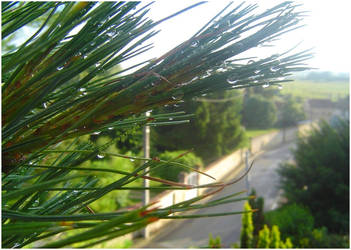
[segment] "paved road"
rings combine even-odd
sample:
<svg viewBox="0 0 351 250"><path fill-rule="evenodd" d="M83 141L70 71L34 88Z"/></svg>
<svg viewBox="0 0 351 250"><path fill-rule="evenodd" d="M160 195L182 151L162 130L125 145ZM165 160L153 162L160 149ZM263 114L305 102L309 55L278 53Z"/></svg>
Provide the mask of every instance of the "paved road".
<svg viewBox="0 0 351 250"><path fill-rule="evenodd" d="M241 215L232 215L230 216L216 217L186 220L181 220L172 222L160 233L147 241L139 242L136 247L139 248L176 248L203 247L207 245L209 233L213 233L213 236L221 236L223 247L228 247L235 242L239 242L241 223ZM262 153L255 158L254 165L250 173L250 189L255 188L258 196L264 197L265 203L265 211L273 209L277 206L280 192L277 186L279 179L276 170L281 162L292 160L290 150L295 144L287 144L279 147L279 148ZM195 213L215 213L222 212L239 211L243 209L243 202L239 202L203 209ZM243 180L240 182L228 187L221 192L216 198L247 189L246 188L246 182ZM238 171L227 178L234 179L238 175ZM242 165L242 173L244 168Z"/></svg>

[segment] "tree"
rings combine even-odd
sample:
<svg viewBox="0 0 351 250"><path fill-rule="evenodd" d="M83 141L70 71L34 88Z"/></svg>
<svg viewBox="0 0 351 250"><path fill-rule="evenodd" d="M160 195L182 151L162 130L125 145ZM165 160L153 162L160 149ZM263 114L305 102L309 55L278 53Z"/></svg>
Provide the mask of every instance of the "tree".
<svg viewBox="0 0 351 250"><path fill-rule="evenodd" d="M310 209L315 219L316 227L326 226L330 232L337 233L348 234L349 226L349 121L340 119L333 127L324 121L319 124L319 128L314 128L311 132L308 137L300 137L298 141L297 149L293 152L296 164L287 163L281 166L279 173L281 177L281 186L284 190L284 194L290 203L298 203Z"/></svg>
<svg viewBox="0 0 351 250"><path fill-rule="evenodd" d="M244 101L243 112L242 110L243 118L243 122L246 127L252 129L264 129L273 127L274 124L277 118L277 113L276 115L277 110L272 100L266 99L261 96L257 95L253 95Z"/></svg>
<svg viewBox="0 0 351 250"><path fill-rule="evenodd" d="M278 108L279 113L278 117L277 126L283 128L291 126L295 126L297 125L299 121L301 121L305 118L305 114L303 110L302 105L298 102L297 98L293 98L293 96L289 95L285 95L284 98L283 96L284 100L283 102L279 104L279 110Z"/></svg>
<svg viewBox="0 0 351 250"><path fill-rule="evenodd" d="M241 248L252 248L254 244L253 243L253 233L254 227L252 221L252 214L251 210L252 210L248 202L245 202L244 207L244 211L247 212L243 214L242 217L242 225L240 237L240 244Z"/></svg>
<svg viewBox="0 0 351 250"><path fill-rule="evenodd" d="M258 238L257 248L270 248L271 243L270 232L270 231L267 225L265 225L262 227L264 228L259 231Z"/></svg>
<svg viewBox="0 0 351 250"><path fill-rule="evenodd" d="M153 146L161 152L165 150L176 150L181 149L188 150L193 148L195 153L199 156L206 162L217 159L225 154L229 153L239 145L242 141L244 136L244 132L241 126L241 118L240 114L241 106L241 98L239 93L226 91L222 91L217 93L212 94L193 100L187 100L183 103L178 104L177 107L171 106L163 108L160 112L174 112L178 110L183 110L194 115L192 122L189 124L183 124L178 126L158 127L153 133ZM173 142L171 145L169 141Z"/></svg>
<svg viewBox="0 0 351 250"><path fill-rule="evenodd" d="M224 10L189 39L159 58L150 61L137 63L129 68L107 75L102 74L114 67L149 50L152 45L144 43L157 33L153 28L173 16L155 22L146 17L149 5L140 7L140 2L2 2L2 39L9 37L27 24L45 16L36 32L14 51L2 55L2 246L6 248L23 247L40 240L45 240L40 247L49 248L73 246L88 247L140 229L161 218L176 219L181 215L170 216L169 211L183 212L196 208L192 203L203 199L204 195L190 200L185 204L176 204L163 209L151 208L152 204L129 210L91 213L89 205L115 190L139 189L131 184L142 178L152 178L145 176L145 171L172 165L172 161L163 161L156 158L143 158L113 153L106 151L118 138L98 146L89 141L79 140L84 136L95 134L112 129L118 130L142 128L145 124L152 126L185 123L188 116L183 113L153 115L149 117L143 115L145 111L167 104L175 104L182 100L221 90L230 90L264 84L268 81L275 85L283 81L279 78L307 68L300 63L312 56L306 51L290 55L283 53L259 59L248 65L240 54L278 37L296 26L303 13L293 10L296 6L288 1L256 15L251 14L255 6L239 6L230 11ZM81 165L89 160L106 156L126 158L140 162L132 172L114 168L94 168ZM105 184L102 176L94 176L94 171L118 174L112 183ZM178 183L172 183L170 188L190 188ZM177 14L203 3L199 2L175 14ZM277 71L271 72L270 67L280 67ZM261 75L256 77L256 68L260 69ZM154 178L157 182L166 183L165 180ZM211 202L200 206L204 207L215 204ZM231 202L221 199L219 203ZM253 83L251 76L258 78Z"/></svg>

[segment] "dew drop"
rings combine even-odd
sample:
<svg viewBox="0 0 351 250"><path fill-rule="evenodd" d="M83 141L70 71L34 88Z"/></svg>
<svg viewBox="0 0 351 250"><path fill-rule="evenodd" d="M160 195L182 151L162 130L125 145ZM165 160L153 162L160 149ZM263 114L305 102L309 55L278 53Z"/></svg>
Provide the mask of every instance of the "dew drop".
<svg viewBox="0 0 351 250"><path fill-rule="evenodd" d="M235 84L239 81L234 78L228 78L227 81L229 84Z"/></svg>
<svg viewBox="0 0 351 250"><path fill-rule="evenodd" d="M130 161L133 162L136 160L132 158L131 159L130 157Z"/></svg>
<svg viewBox="0 0 351 250"><path fill-rule="evenodd" d="M91 134L93 135L98 135L102 132L101 131L97 131L93 133Z"/></svg>
<svg viewBox="0 0 351 250"><path fill-rule="evenodd" d="M47 104L45 103L43 103L43 107L46 109L47 108Z"/></svg>
<svg viewBox="0 0 351 250"><path fill-rule="evenodd" d="M168 119L171 121L174 119L172 117Z"/></svg>
<svg viewBox="0 0 351 250"><path fill-rule="evenodd" d="M109 127L108 130L113 130L114 128L113 127Z"/></svg>
<svg viewBox="0 0 351 250"><path fill-rule="evenodd" d="M98 67L102 64L99 62L94 65L97 67Z"/></svg>
<svg viewBox="0 0 351 250"><path fill-rule="evenodd" d="M267 88L271 85L270 84L266 83L262 85L263 88Z"/></svg>
<svg viewBox="0 0 351 250"><path fill-rule="evenodd" d="M198 46L198 42L197 41L193 41L190 46L193 47L197 47Z"/></svg>
<svg viewBox="0 0 351 250"><path fill-rule="evenodd" d="M98 154L97 157L101 159L105 157L104 155Z"/></svg>
<svg viewBox="0 0 351 250"><path fill-rule="evenodd" d="M95 42L90 43L91 46L94 46L95 44Z"/></svg>
<svg viewBox="0 0 351 250"><path fill-rule="evenodd" d="M280 84L278 87L279 90L282 90L283 88L282 84L281 86Z"/></svg>
<svg viewBox="0 0 351 250"><path fill-rule="evenodd" d="M87 57L87 55L85 55L84 54L83 59L86 59Z"/></svg>
<svg viewBox="0 0 351 250"><path fill-rule="evenodd" d="M281 68L274 66L272 66L270 69L271 72L276 72Z"/></svg>
<svg viewBox="0 0 351 250"><path fill-rule="evenodd" d="M57 70L59 70L59 71L63 69L64 67L63 66L59 66L58 68L57 66Z"/></svg>
<svg viewBox="0 0 351 250"><path fill-rule="evenodd" d="M255 70L254 73L256 74L260 73L260 70Z"/></svg>
<svg viewBox="0 0 351 250"><path fill-rule="evenodd" d="M82 92L86 91L86 88L80 88L79 91Z"/></svg>

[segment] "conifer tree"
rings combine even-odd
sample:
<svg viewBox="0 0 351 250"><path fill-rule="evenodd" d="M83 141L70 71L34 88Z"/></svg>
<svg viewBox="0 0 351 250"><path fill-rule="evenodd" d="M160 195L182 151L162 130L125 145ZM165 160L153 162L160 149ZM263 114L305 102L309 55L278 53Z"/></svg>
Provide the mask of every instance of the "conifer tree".
<svg viewBox="0 0 351 250"><path fill-rule="evenodd" d="M253 231L254 229L252 221L252 212L249 212L252 210L248 202L245 202L244 207L244 211L247 212L243 214L242 217L242 225L240 237L240 244L241 248L252 248L253 246Z"/></svg>
<svg viewBox="0 0 351 250"><path fill-rule="evenodd" d="M258 239L257 248L270 248L271 243L270 232L270 231L267 225L264 225L262 230L259 231Z"/></svg>
<svg viewBox="0 0 351 250"><path fill-rule="evenodd" d="M110 145L115 144L117 139L98 146L81 138L113 129L120 131L139 129L146 124L153 126L183 124L190 117L182 112L144 116L145 111L165 105L178 103L185 99L217 91L232 90L253 86L278 85L289 80L280 80L294 72L308 69L302 63L311 56L309 52L282 52L263 58L256 58L248 64L244 52L278 38L283 34L298 27L303 15L292 2L284 2L260 13L253 14L257 6L241 4L232 9L229 5L191 37L159 58L144 62L140 61L129 67L112 73L111 69L149 50L153 46L147 41L156 34L155 27L171 17L204 3L197 3L168 17L157 21L150 20L146 15L150 7L139 2L2 2L2 39L7 39L24 27L34 22L40 23L34 34L21 44L2 55L2 247L7 248L29 247L31 243L42 242L38 246L46 248L71 247L89 247L140 229L159 219L195 218L191 215L184 216L181 212L232 201L225 199L194 206L192 204L202 199L205 195L162 209L156 209L150 205L128 210L112 211L108 213L92 212L89 205L115 190L143 190L138 186L132 185L140 178L149 179L169 185L163 189L187 189L193 187L145 175L159 168L174 165L188 169L190 166L176 164L172 161L128 156L107 151ZM97 157L101 158L106 156L127 158L140 162L132 172L123 171L116 166L107 169L93 168L81 164ZM117 176L113 182L105 184L93 171L107 172ZM206 185L213 188L212 195L224 186L220 183ZM219 213L218 216L239 213L235 211L231 213ZM169 211L175 211L178 215L170 216ZM196 217L209 216L205 214Z"/></svg>

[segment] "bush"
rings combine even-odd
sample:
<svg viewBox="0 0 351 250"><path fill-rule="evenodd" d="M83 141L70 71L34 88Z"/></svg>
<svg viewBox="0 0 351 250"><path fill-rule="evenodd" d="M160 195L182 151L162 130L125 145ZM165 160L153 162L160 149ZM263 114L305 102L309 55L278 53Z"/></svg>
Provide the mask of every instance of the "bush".
<svg viewBox="0 0 351 250"><path fill-rule="evenodd" d="M297 245L299 239L303 238L304 236L309 234L313 230L314 226L314 219L310 212L306 209L296 204L291 204L293 205L288 205L283 207L276 210L265 213L265 219L266 223L272 226L276 224L279 228L282 235L291 237L292 241L293 241L294 245Z"/></svg>
<svg viewBox="0 0 351 250"><path fill-rule="evenodd" d="M203 167L203 164L201 158L197 157L194 153L191 152L186 154L179 158L178 159L177 157L185 153L187 151L167 151L159 155L160 159L168 161L171 160L174 162L177 162L188 166L194 168L199 168ZM186 169L179 166L168 165L157 169L157 172L155 172L155 175L163 179L174 181L179 181L179 174L182 172L190 172L190 169ZM177 158L176 160L172 160L176 158Z"/></svg>
<svg viewBox="0 0 351 250"><path fill-rule="evenodd" d="M326 226L330 232L335 233L348 234L349 228L349 120L339 120L333 127L322 121L319 129L315 128L308 137L299 139L296 150L293 152L296 164L285 164L280 168L279 173L281 177L281 186L284 190L284 194L289 202L302 204L310 210L314 216L317 227Z"/></svg>
<svg viewBox="0 0 351 250"><path fill-rule="evenodd" d="M273 127L276 121L277 117L277 110L273 102L273 101L264 98L263 96L253 95L244 101L243 112L242 111L243 117L243 122L246 128L253 129L265 129Z"/></svg>
<svg viewBox="0 0 351 250"><path fill-rule="evenodd" d="M245 212L242 216L242 225L240 237L240 244L241 248L252 248L254 244L253 240L254 240L253 236L253 232L254 228L252 221L252 212L249 212L252 210L248 202L245 202L244 206L244 210Z"/></svg>

